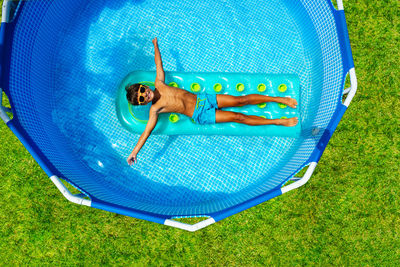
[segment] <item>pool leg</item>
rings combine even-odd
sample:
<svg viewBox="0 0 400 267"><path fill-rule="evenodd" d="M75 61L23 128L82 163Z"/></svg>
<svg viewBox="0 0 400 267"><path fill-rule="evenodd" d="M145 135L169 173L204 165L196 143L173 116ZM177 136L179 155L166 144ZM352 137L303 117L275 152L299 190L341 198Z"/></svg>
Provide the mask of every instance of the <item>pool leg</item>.
<svg viewBox="0 0 400 267"><path fill-rule="evenodd" d="M169 219L165 220L164 225L170 226L188 231L193 232L208 226L216 222L215 221L215 220L211 217L207 219L192 225L172 220Z"/></svg>
<svg viewBox="0 0 400 267"><path fill-rule="evenodd" d="M309 167L306 172L302 178L293 183L283 187L282 189L281 187L282 194L283 194L289 191L297 188L302 186L306 183L307 183L310 178L312 175L317 165L317 162L311 162L311 163L309 166Z"/></svg>

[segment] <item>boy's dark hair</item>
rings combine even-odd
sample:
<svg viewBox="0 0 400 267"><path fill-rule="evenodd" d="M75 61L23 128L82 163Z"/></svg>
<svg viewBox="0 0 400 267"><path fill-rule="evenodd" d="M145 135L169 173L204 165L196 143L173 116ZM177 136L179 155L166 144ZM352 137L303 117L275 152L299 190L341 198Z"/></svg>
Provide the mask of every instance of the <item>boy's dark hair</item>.
<svg viewBox="0 0 400 267"><path fill-rule="evenodd" d="M138 91L140 87L141 84L135 83L137 84L130 84L125 87L126 92L126 96L129 103L133 105L139 105L138 100Z"/></svg>

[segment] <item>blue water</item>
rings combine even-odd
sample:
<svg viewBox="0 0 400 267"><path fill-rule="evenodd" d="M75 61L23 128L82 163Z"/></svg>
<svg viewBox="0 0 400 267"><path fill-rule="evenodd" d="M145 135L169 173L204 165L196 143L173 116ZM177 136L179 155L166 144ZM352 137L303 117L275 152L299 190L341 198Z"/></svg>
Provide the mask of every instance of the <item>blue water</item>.
<svg viewBox="0 0 400 267"><path fill-rule="evenodd" d="M310 46L310 40L317 44L312 28L308 27L308 37L304 37L305 26L298 23L294 17L306 14L301 9L292 10L283 1L183 1L179 3L170 1L87 1L65 25L55 46L52 98L53 109L52 118L81 162L96 174L96 179L132 201L129 205L149 211L161 211L176 214L212 212L255 196L279 185L287 178L287 173L279 174L278 170L284 166L305 138L202 136L151 136L138 155L138 163L131 168L125 160L135 146L140 135L130 133L122 127L117 117L115 103L118 86L126 75L135 70L155 70L152 38L158 37L165 71L202 72L295 73L299 75L301 83L301 97L300 110L303 128L311 127L312 116L318 108L322 69L318 69L318 47ZM301 166L301 161L290 167L294 170Z"/></svg>

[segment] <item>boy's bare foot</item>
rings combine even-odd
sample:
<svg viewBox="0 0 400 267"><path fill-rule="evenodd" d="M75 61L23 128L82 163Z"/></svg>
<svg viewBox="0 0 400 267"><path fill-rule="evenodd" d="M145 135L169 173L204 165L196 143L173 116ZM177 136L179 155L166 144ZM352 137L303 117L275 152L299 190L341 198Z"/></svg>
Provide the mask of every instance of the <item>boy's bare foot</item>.
<svg viewBox="0 0 400 267"><path fill-rule="evenodd" d="M294 118L282 119L281 118L282 123L281 121L281 125L289 127L293 127L293 126L297 125L298 121L298 118L296 117L292 117Z"/></svg>
<svg viewBox="0 0 400 267"><path fill-rule="evenodd" d="M281 103L286 105L292 108L297 108L297 104L298 104L296 100L296 99L288 97L284 97L280 99L283 99L280 101Z"/></svg>

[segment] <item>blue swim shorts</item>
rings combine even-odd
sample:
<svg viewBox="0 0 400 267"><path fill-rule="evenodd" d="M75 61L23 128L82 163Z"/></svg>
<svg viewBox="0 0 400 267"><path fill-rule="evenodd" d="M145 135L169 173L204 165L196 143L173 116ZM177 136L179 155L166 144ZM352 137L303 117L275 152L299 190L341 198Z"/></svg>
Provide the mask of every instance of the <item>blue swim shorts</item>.
<svg viewBox="0 0 400 267"><path fill-rule="evenodd" d="M205 93L197 95L196 105L192 118L195 123L202 124L215 124L216 120L215 110L218 108L216 96L215 94L208 94Z"/></svg>

